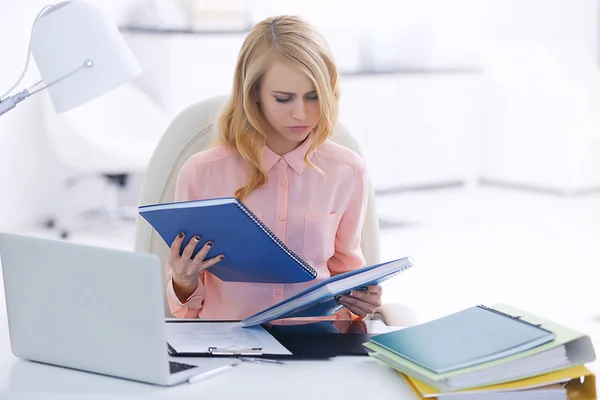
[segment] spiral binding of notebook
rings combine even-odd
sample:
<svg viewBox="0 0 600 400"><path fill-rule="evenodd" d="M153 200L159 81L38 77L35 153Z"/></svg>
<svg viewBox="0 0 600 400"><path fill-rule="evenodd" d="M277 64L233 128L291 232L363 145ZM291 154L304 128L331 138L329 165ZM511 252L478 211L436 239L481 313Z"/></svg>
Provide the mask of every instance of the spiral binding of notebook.
<svg viewBox="0 0 600 400"><path fill-rule="evenodd" d="M238 207L251 219L260 227L262 231L268 235L287 255L295 261L313 278L317 277L317 272L301 258L297 255L282 242L261 220L248 208L242 203L238 199L237 203Z"/></svg>
<svg viewBox="0 0 600 400"><path fill-rule="evenodd" d="M540 325L531 323L520 318L522 317L518 316L513 316L509 314L500 311L480 304L481 305L477 305L478 308L494 313L521 323L527 325L537 328L549 333L554 333L544 328Z"/></svg>

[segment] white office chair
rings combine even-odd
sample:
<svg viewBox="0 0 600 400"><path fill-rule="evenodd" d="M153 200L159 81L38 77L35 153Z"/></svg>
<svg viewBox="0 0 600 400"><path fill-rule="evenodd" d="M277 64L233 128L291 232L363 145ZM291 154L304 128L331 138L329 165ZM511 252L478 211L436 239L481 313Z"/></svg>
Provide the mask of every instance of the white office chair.
<svg viewBox="0 0 600 400"><path fill-rule="evenodd" d="M141 189L140 204L166 203L174 201L174 193L177 174L181 167L192 155L205 149L216 141L217 133L215 119L220 109L228 98L226 96L212 98L190 105L175 118L162 137L148 166ZM369 187L369 200L362 235L362 249L368 266L380 262L380 251L378 217L376 213L373 190ZM137 217L135 251L154 253L158 255L163 266L167 264L169 249L162 239L144 219ZM388 326L409 326L418 323L415 314L409 307L401 304L391 303L380 306L373 318L381 318ZM338 124L332 140L349 148L360 154L356 141L342 125ZM165 295L165 311L167 316L172 316L168 308Z"/></svg>
<svg viewBox="0 0 600 400"><path fill-rule="evenodd" d="M166 113L147 95L129 82L82 106L62 114L57 114L47 94L42 100L42 126L60 163L73 172L54 199L55 207L46 223L49 228L55 227L64 239L76 228L96 221L95 216L103 216L107 222L112 223L125 219L135 220L136 212L135 207L124 207L119 205L120 191L124 190L129 176L136 174L143 175L156 146L169 123ZM102 193L104 202L94 208L86 208L78 204L71 204L75 198L78 202L83 196L74 195L73 191L78 188L78 184L90 178L105 179L106 189Z"/></svg>

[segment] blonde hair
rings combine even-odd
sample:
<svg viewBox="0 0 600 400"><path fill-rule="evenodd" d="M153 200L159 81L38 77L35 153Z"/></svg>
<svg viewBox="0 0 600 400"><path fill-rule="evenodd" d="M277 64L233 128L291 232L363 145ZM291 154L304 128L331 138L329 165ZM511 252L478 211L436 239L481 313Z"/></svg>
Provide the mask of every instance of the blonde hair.
<svg viewBox="0 0 600 400"><path fill-rule="evenodd" d="M275 60L280 60L296 66L312 80L317 93L320 111L320 117L313 132L314 140L304 157L305 163L310 167L317 168L309 161L309 155L331 135L337 118L339 93L338 80L338 72L325 40L313 26L297 16L277 16L265 19L254 26L244 41L237 60L232 93L218 120L219 138L220 142L236 149L249 165L251 174L248 183L236 191L235 196L243 201L251 192L261 187L267 182L268 176L261 166L262 149L265 145L268 124L262 115L256 99L262 77Z"/></svg>

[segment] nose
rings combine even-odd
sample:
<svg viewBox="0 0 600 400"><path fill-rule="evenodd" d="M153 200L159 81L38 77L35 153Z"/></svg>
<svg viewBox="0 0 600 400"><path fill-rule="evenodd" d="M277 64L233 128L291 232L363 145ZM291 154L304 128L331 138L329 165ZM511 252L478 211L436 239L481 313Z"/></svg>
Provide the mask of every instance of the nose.
<svg viewBox="0 0 600 400"><path fill-rule="evenodd" d="M307 117L307 112L305 104L303 99L300 100L295 102L294 106L292 110L292 118L293 118L298 121L304 121Z"/></svg>

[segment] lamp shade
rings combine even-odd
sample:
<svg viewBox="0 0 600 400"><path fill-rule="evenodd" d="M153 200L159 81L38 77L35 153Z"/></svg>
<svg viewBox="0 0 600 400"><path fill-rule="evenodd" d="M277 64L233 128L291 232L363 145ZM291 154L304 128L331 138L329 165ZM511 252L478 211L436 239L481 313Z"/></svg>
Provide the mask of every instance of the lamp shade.
<svg viewBox="0 0 600 400"><path fill-rule="evenodd" d="M32 30L31 51L45 85L53 84L47 89L57 112L63 112L81 105L129 81L141 72L140 66L114 24L106 14L91 4L78 0L59 3L51 7L36 20ZM89 68L81 68L89 60L93 66Z"/></svg>

